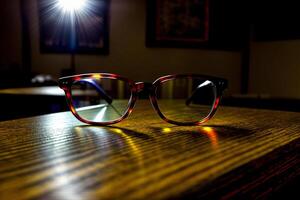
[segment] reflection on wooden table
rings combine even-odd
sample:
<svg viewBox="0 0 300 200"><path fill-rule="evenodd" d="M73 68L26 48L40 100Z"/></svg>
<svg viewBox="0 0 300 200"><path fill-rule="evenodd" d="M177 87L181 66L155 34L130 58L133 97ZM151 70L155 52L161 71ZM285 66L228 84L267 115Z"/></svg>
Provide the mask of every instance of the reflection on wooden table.
<svg viewBox="0 0 300 200"><path fill-rule="evenodd" d="M38 198L51 199L160 199L201 197L214 198L219 197L228 198L244 196L249 198L269 194L269 187L275 189L299 174L299 156L298 156L300 136L300 113L283 112L224 107L219 110L215 117L204 126L196 127L182 127L169 124L160 119L147 101L138 101L135 109L130 117L123 122L107 127L88 126L77 121L70 112L47 115L4 122L0 122L0 199L33 199ZM280 184L273 180L281 180Z"/></svg>

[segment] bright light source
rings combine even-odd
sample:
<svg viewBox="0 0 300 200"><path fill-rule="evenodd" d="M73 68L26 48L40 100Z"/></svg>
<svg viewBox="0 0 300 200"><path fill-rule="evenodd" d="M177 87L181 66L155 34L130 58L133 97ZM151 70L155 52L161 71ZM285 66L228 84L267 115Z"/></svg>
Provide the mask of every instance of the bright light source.
<svg viewBox="0 0 300 200"><path fill-rule="evenodd" d="M86 1L88 0L58 0L57 2L57 6L63 10L65 12L73 12L83 10L86 5Z"/></svg>

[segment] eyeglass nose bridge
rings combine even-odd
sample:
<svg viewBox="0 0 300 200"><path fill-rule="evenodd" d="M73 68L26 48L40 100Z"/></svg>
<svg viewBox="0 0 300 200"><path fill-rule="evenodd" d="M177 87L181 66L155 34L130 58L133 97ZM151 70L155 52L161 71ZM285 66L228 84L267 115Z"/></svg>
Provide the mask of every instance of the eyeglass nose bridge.
<svg viewBox="0 0 300 200"><path fill-rule="evenodd" d="M135 83L137 90L138 93L143 91L150 92L152 89L152 83L144 82L138 82L136 83Z"/></svg>

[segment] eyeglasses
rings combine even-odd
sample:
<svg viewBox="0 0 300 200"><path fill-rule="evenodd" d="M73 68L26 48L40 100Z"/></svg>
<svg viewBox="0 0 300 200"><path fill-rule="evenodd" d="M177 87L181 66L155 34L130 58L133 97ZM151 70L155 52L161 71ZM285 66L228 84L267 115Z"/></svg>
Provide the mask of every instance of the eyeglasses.
<svg viewBox="0 0 300 200"><path fill-rule="evenodd" d="M179 75L169 75L158 78L151 85L143 82L136 82L115 74L103 73L93 73L89 74L83 74L65 77L59 79L59 87L64 90L69 108L77 119L85 123L93 125L107 125L117 123L126 118L131 113L136 101L138 97L138 93L144 90L148 91L150 100L154 108L160 117L167 122L178 125L199 125L210 119L215 113L218 107L221 96L224 90L227 86L227 80L215 77L191 74Z"/></svg>

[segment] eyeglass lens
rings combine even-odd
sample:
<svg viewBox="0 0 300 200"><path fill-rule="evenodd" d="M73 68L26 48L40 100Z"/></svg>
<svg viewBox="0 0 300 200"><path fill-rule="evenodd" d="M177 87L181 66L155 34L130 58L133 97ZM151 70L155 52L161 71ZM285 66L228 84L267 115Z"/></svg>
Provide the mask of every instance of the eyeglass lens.
<svg viewBox="0 0 300 200"><path fill-rule="evenodd" d="M213 108L214 103L216 98L216 88L214 83L208 80L199 78L191 77L187 77L185 78L179 78L168 80L159 85L156 90L156 94L157 102L159 109L164 116L168 119L177 122L188 123L197 122L205 118L209 115Z"/></svg>
<svg viewBox="0 0 300 200"><path fill-rule="evenodd" d="M122 80L105 78L94 79L88 78L76 81L72 84L71 90L72 98L72 103L77 113L82 119L87 120L93 122L110 122L119 119L126 113L129 106L131 95L131 89L128 83Z"/></svg>

